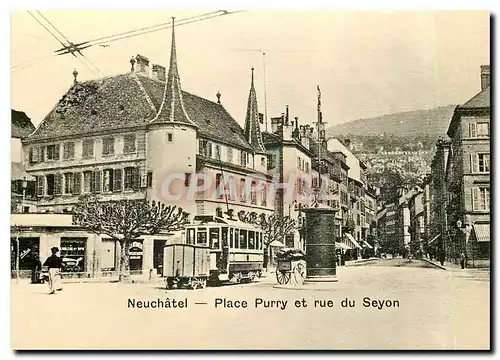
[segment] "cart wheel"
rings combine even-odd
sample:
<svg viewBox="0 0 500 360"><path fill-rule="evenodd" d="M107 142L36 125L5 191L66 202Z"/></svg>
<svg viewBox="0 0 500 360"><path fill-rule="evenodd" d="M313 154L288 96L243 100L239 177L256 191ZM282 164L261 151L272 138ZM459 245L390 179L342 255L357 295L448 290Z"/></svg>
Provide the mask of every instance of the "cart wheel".
<svg viewBox="0 0 500 360"><path fill-rule="evenodd" d="M197 282L193 282L195 283L192 283L191 288L192 290L196 290L198 286Z"/></svg>
<svg viewBox="0 0 500 360"><path fill-rule="evenodd" d="M276 275L278 284L287 284L290 280L291 275L289 272L285 271L278 270L277 272L276 270Z"/></svg>
<svg viewBox="0 0 500 360"><path fill-rule="evenodd" d="M166 283L166 289L168 290L173 288L173 280L171 278L167 278Z"/></svg>
<svg viewBox="0 0 500 360"><path fill-rule="evenodd" d="M203 279L200 284L200 286L202 289L206 288L207 283L207 279Z"/></svg>

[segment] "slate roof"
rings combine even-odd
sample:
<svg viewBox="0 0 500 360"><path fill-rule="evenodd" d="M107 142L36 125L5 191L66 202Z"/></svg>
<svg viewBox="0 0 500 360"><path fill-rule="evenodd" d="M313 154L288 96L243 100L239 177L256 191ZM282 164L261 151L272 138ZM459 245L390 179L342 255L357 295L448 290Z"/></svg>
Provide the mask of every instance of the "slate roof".
<svg viewBox="0 0 500 360"><path fill-rule="evenodd" d="M46 117L34 133L29 137L27 141L49 139L61 136L81 136L103 131L116 130L131 128L148 125L155 117L161 105L165 88L165 82L153 79L130 72L126 74L78 83L72 86ZM243 130L236 120L219 104L186 92L182 91L184 106L189 117L198 127L197 131L200 136L248 150L255 151L247 141Z"/></svg>
<svg viewBox="0 0 500 360"><path fill-rule="evenodd" d="M254 85L254 68L252 68L251 85L249 93L245 123L245 133L246 137L251 145L258 151L265 154L265 149L260 129L258 108L257 99L256 93Z"/></svg>
<svg viewBox="0 0 500 360"><path fill-rule="evenodd" d="M170 65L165 90L163 93L162 100L159 110L152 122L155 123L170 123L174 122L194 125L193 121L190 118L186 111L181 88L180 77L178 72L176 51L175 32L174 24L172 24L172 35L171 50ZM174 19L172 19L172 23L174 23Z"/></svg>
<svg viewBox="0 0 500 360"><path fill-rule="evenodd" d="M197 130L199 135L206 138L216 140L231 145L251 151L255 150L246 139L244 131L237 121L230 115L222 105L184 91L182 91L183 101L186 111L189 117L198 128ZM161 104L165 84L164 82L139 75L139 80L155 107L158 108Z"/></svg>
<svg viewBox="0 0 500 360"><path fill-rule="evenodd" d="M464 104L458 107L458 108L465 109L486 108L490 108L491 106L490 93L490 85L483 90L468 101Z"/></svg>
<svg viewBox="0 0 500 360"><path fill-rule="evenodd" d="M24 112L11 109L11 137L15 138L19 138L21 139L26 137L32 133L35 129L35 127L32 123L30 119Z"/></svg>

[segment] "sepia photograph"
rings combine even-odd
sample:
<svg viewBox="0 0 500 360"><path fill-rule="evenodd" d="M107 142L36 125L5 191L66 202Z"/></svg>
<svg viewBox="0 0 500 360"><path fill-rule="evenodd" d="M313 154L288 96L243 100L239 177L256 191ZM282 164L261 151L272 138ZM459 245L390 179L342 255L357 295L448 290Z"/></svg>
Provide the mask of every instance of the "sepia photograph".
<svg viewBox="0 0 500 360"><path fill-rule="evenodd" d="M11 190L10 197L10 347L17 350L491 350L491 251L490 196L491 14L487 11L366 11L146 10L68 11L19 9L10 13Z"/></svg>

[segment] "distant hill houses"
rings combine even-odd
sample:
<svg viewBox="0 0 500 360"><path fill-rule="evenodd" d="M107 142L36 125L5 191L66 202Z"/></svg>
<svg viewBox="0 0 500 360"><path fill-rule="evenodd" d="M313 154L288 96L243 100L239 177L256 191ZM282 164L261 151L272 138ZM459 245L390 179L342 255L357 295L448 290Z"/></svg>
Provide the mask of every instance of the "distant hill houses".
<svg viewBox="0 0 500 360"><path fill-rule="evenodd" d="M439 107L426 110L420 110L397 113L379 116L380 117L361 119L352 121L331 127L327 130L330 136L341 136L354 133L357 135L380 136L384 134L402 137L407 136L431 136L435 138L441 136L445 136L452 115L456 105L448 105L450 106Z"/></svg>

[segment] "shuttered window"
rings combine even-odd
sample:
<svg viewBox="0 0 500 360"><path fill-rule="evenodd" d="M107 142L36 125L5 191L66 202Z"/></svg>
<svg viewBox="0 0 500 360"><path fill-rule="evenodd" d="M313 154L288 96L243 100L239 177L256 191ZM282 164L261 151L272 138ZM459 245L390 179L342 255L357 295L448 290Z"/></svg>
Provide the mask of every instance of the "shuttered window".
<svg viewBox="0 0 500 360"><path fill-rule="evenodd" d="M44 186L45 178L42 176L36 176L37 195L37 196L42 197L44 194Z"/></svg>
<svg viewBox="0 0 500 360"><path fill-rule="evenodd" d="M64 175L64 194L72 194L74 189L74 174L72 173L67 173L65 174Z"/></svg>
<svg viewBox="0 0 500 360"><path fill-rule="evenodd" d="M478 188L473 188L471 189L472 193L472 207L474 211L489 211L490 209L490 188L486 187L482 187Z"/></svg>
<svg viewBox="0 0 500 360"><path fill-rule="evenodd" d="M75 194L77 195L81 193L81 182L82 174L78 172L79 173L74 173L74 185L73 194Z"/></svg>
<svg viewBox="0 0 500 360"><path fill-rule="evenodd" d="M54 195L61 195L62 189L62 174L55 174L54 177Z"/></svg>
<svg viewBox="0 0 500 360"><path fill-rule="evenodd" d="M95 193L100 193L101 191L101 187L102 183L101 178L101 171L95 171L93 172L92 183L92 192Z"/></svg>
<svg viewBox="0 0 500 360"><path fill-rule="evenodd" d="M124 169L124 190L135 190L139 189L139 180L140 182L139 175L139 169L137 168L132 167L128 167Z"/></svg>
<svg viewBox="0 0 500 360"><path fill-rule="evenodd" d="M92 192L93 177L93 173L90 171L85 171L83 174L83 193L87 193L87 194Z"/></svg>
<svg viewBox="0 0 500 360"><path fill-rule="evenodd" d="M490 154L488 153L475 153L470 155L471 173L489 173L490 171Z"/></svg>

